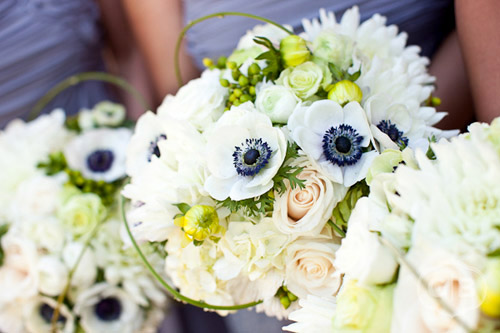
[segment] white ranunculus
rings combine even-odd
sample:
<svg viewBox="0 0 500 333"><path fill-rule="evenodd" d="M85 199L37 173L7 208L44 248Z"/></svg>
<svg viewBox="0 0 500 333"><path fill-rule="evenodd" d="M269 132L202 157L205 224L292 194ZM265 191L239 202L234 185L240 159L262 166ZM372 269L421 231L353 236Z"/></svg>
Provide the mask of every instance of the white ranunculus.
<svg viewBox="0 0 500 333"><path fill-rule="evenodd" d="M291 240L290 236L281 233L274 225L272 219L267 217L255 224L249 222L236 220L229 222L225 235L218 244L223 256L214 264L214 270L217 277L223 280L230 280L242 273L252 281L264 277L267 272L275 268L283 271L285 264L283 254L284 250ZM283 281L283 275L280 280Z"/></svg>
<svg viewBox="0 0 500 333"><path fill-rule="evenodd" d="M125 170L126 148L131 136L131 130L124 128L115 129L103 128L90 130L79 136L74 139L66 145L64 152L68 165L72 169L80 171L84 177L95 180L102 180L109 182L119 179L125 176Z"/></svg>
<svg viewBox="0 0 500 333"><path fill-rule="evenodd" d="M208 134L206 156L210 175L205 182L205 188L212 197L218 200L223 200L229 197L233 200L240 200L262 195L273 187L273 178L282 164L286 154L287 144L284 134L279 128L274 128L270 119L265 115L256 110L251 102L247 102L238 107L234 107L222 116Z"/></svg>
<svg viewBox="0 0 500 333"><path fill-rule="evenodd" d="M299 99L305 100L314 95L318 90L323 79L323 72L320 66L310 61L307 61L295 67L290 67L282 71L277 81L277 83L291 89Z"/></svg>
<svg viewBox="0 0 500 333"><path fill-rule="evenodd" d="M364 153L363 149L369 146L372 136L364 111L357 102L352 102L342 107L336 102L329 100L320 100L313 103L309 106L298 106L288 121L288 125L292 137L317 167L333 181L348 187L365 177L372 161L378 154L374 149Z"/></svg>
<svg viewBox="0 0 500 333"><path fill-rule="evenodd" d="M257 96L255 103L257 110L269 116L272 122L275 123L286 124L290 115L291 115L296 106L299 101L291 89L284 86L271 84L264 84L258 89Z"/></svg>
<svg viewBox="0 0 500 333"><path fill-rule="evenodd" d="M65 304L58 304L57 300L48 297L38 296L29 300L23 307L23 321L29 333L44 333L52 331L52 319L54 312L54 310L57 306L59 310L59 315L57 323L57 332L66 333L73 333L75 329L75 321L74 316Z"/></svg>
<svg viewBox="0 0 500 333"><path fill-rule="evenodd" d="M419 277L425 281L429 287L433 289L441 299L449 305L454 312L453 314L472 329L476 329L479 321L479 305L475 277L480 272L465 263L450 253L429 243L419 243L410 250L407 256L407 260L417 270ZM431 297L408 268L402 265L394 295L394 311L391 332L398 333L428 332L467 332L462 326Z"/></svg>
<svg viewBox="0 0 500 333"><path fill-rule="evenodd" d="M301 308L290 314L288 319L296 322L283 328L283 330L292 332L303 333L324 333L333 331L333 319L336 309L336 305L335 298L331 296L321 296L307 295L307 297L299 299L299 303Z"/></svg>
<svg viewBox="0 0 500 333"><path fill-rule="evenodd" d="M92 285L94 283L97 273L96 259L95 258L92 249L87 247L83 255L80 260L71 280L71 285L80 288L85 288ZM84 244L77 242L73 242L66 245L63 251L63 261L69 269L73 269L84 248Z"/></svg>
<svg viewBox="0 0 500 333"><path fill-rule="evenodd" d="M124 106L120 104L107 101L102 101L95 105L92 110L93 116L97 125L100 126L109 126L113 127L122 124L126 117L126 111Z"/></svg>
<svg viewBox="0 0 500 333"><path fill-rule="evenodd" d="M64 174L50 177L40 174L28 179L20 184L14 195L9 214L11 221L19 221L26 218L31 218L35 217L39 218L50 215L54 215L59 199L62 186L66 179Z"/></svg>
<svg viewBox="0 0 500 333"><path fill-rule="evenodd" d="M80 324L85 331L90 333L113 332L130 333L137 332L140 328L144 319L144 314L140 307L131 299L129 295L120 288L106 283L99 283L95 285L79 294L76 300L74 310L80 317Z"/></svg>
<svg viewBox="0 0 500 333"><path fill-rule="evenodd" d="M316 235L321 232L324 226L331 217L333 209L339 201L343 199L347 191L343 185L334 183L319 171L311 166L307 158L303 157L295 162L299 166L304 167L304 170L296 177L305 181L303 190L299 187L291 189L288 183L286 192L281 195L276 194L276 198L274 206L273 221L278 229L285 234L290 234L298 236L311 235Z"/></svg>
<svg viewBox="0 0 500 333"><path fill-rule="evenodd" d="M39 284L37 268L38 257L35 243L27 239L16 234L12 230L1 238L1 242L4 253L4 262L0 269L0 303L12 302L19 298L28 298L37 294L38 284Z"/></svg>
<svg viewBox="0 0 500 333"><path fill-rule="evenodd" d="M287 255L286 260L287 263L285 284L291 292L300 298L304 298L309 294L320 296L332 296L336 294L341 286L342 280L340 273L335 266L335 254L339 247L331 239L307 238L302 238L289 245L286 250Z"/></svg>
<svg viewBox="0 0 500 333"><path fill-rule="evenodd" d="M23 235L37 244L37 247L47 251L50 253L60 253L66 240L67 236L61 223L60 220L53 216L43 217L34 216L33 218L23 222L22 229Z"/></svg>
<svg viewBox="0 0 500 333"><path fill-rule="evenodd" d="M346 276L357 280L363 284L381 284L390 282L394 277L398 264L391 251L378 241L378 234L369 229L371 220L383 219L388 215L388 211L380 208L366 197L360 199L357 203L350 216L348 229L346 237L342 240L342 244L336 254L335 263L339 271L346 274Z"/></svg>
<svg viewBox="0 0 500 333"><path fill-rule="evenodd" d="M200 78L192 80L178 90L176 96L167 95L158 109L158 115L168 115L177 119L188 121L199 130L203 130L216 121L224 111L226 99L228 95L228 89L221 86L219 80L220 71L216 69L214 70L207 70L203 72Z"/></svg>
<svg viewBox="0 0 500 333"><path fill-rule="evenodd" d="M39 277L39 286L38 288L40 292L48 296L58 296L64 289L68 280L69 271L65 264L58 258L54 256L50 255L40 256L37 266Z"/></svg>

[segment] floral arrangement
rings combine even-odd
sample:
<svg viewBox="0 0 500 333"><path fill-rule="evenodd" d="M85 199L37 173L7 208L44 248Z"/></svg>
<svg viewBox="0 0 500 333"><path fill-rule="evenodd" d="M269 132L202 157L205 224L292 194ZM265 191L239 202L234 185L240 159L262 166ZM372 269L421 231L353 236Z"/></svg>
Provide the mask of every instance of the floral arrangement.
<svg viewBox="0 0 500 333"><path fill-rule="evenodd" d="M12 121L0 135L1 166L0 203L0 331L12 333L21 332L154 332L163 316L167 298L155 280L145 270L141 260L134 249L126 246L121 239L122 225L116 200L125 178L125 160L126 148L133 132L126 126L124 106L102 101L91 110L83 110L76 116L66 119L63 110L56 110L27 123L20 120ZM162 265L162 252L145 243L143 250L158 268Z"/></svg>
<svg viewBox="0 0 500 333"><path fill-rule="evenodd" d="M410 152L385 151L372 166L369 197L360 199L352 212L346 237L342 241L335 260L338 270L344 274L344 283L335 300L329 295L312 295L300 300L301 309L291 314L289 318L297 322L284 329L294 332L341 332L354 330L360 332L498 332L500 326L500 197L497 187L500 183L500 117L490 125L475 123L469 126L469 132L451 140L431 144L433 154L427 156L418 150L415 157Z"/></svg>
<svg viewBox="0 0 500 333"><path fill-rule="evenodd" d="M191 81L174 96L167 96L156 113L148 112L139 119L127 153L127 173L132 179L122 193L132 201L126 216L134 240L151 244L165 244L166 253L164 270L186 300L199 300L202 307L222 312L252 306L270 316L285 318L309 297L336 296L347 285L337 263L342 241L349 229L348 220L357 201L371 192L367 184L368 170L384 151L399 152L411 149L427 152L430 142L456 134L432 127L446 114L436 111L437 99L432 96L434 80L427 72L428 59L419 56L419 47L406 47L406 36L377 14L362 24L357 7L352 7L338 23L333 14L320 10L320 20L303 20L304 32L296 36L287 28L271 24L257 26L242 37L235 51L227 59L205 60L207 68L199 78ZM376 284L394 276L395 268L377 277Z"/></svg>

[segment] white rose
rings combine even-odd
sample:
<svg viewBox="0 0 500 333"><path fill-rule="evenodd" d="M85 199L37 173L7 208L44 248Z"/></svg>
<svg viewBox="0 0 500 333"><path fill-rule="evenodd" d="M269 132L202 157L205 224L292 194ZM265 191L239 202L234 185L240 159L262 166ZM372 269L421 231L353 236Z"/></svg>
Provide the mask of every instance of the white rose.
<svg viewBox="0 0 500 333"><path fill-rule="evenodd" d="M66 236L60 221L56 218L52 216L38 218L36 216L32 219L28 220L23 223L22 228L23 235L35 242L36 242L38 247L46 250L50 253L59 253L63 248Z"/></svg>
<svg viewBox="0 0 500 333"><path fill-rule="evenodd" d="M62 261L55 256L47 255L40 258L37 265L39 277L39 286L38 288L40 292L49 296L56 296L60 294L64 289L66 285L68 278L69 271Z"/></svg>
<svg viewBox="0 0 500 333"><path fill-rule="evenodd" d="M342 281L341 277L334 264L335 254L339 246L330 239L324 239L304 238L296 241L288 246L286 261L287 263L285 284L291 292L300 298L306 297L309 294L320 296L335 295L340 287Z"/></svg>
<svg viewBox="0 0 500 333"><path fill-rule="evenodd" d="M398 266L397 262L389 249L379 242L377 234L370 230L369 222L374 219L382 219L389 213L376 205L369 198L360 198L350 216L348 229L346 237L342 240L342 244L336 254L336 258L335 263L339 271L346 274L346 276L353 278L364 284L381 284L391 282Z"/></svg>
<svg viewBox="0 0 500 333"><path fill-rule="evenodd" d="M158 109L158 115L166 114L174 118L188 121L192 124L199 130L203 130L209 125L213 123L220 117L224 110L225 106L225 102L228 94L228 90L220 85L219 78L220 70L206 70L200 78L192 80L184 86L180 88L175 96L167 95Z"/></svg>
<svg viewBox="0 0 500 333"><path fill-rule="evenodd" d="M476 269L469 266L447 251L427 243L419 243L411 249L407 256L407 260L412 264L419 274L420 278L427 282L428 286L434 290L441 299L451 307L458 318L472 329L476 329L479 321L479 303L474 275L476 274ZM407 333L427 331L432 332L466 332L451 315L446 312L429 294L410 271L405 266L401 266L398 282L394 294L394 309L391 332L403 332Z"/></svg>
<svg viewBox="0 0 500 333"><path fill-rule="evenodd" d="M91 248L87 247L77 266L71 281L71 285L80 288L88 287L94 283L97 273L96 259ZM76 260L80 257L81 253L84 249L83 243L74 242L66 245L63 252L63 261L70 270L75 266Z"/></svg>
<svg viewBox="0 0 500 333"><path fill-rule="evenodd" d="M18 298L27 298L36 295L38 286L37 262L38 258L35 243L27 239L20 237L12 232L10 232L3 237L1 241L4 252L4 262L0 269L0 303L11 302Z"/></svg>
<svg viewBox="0 0 500 333"><path fill-rule="evenodd" d="M273 123L277 123L286 124L289 118L298 102L297 98L291 89L284 86L271 84L266 84L261 87L257 93L257 97L255 103L257 110L269 116Z"/></svg>
<svg viewBox="0 0 500 333"><path fill-rule="evenodd" d="M296 162L305 169L296 177L305 181L303 190L299 187L291 189L288 183L286 192L282 195L277 197L274 205L273 220L277 228L282 232L286 234L303 235L315 235L321 232L324 226L331 217L333 209L339 201L343 199L348 189L341 184L333 183L327 177L311 166L307 158L301 158Z"/></svg>
<svg viewBox="0 0 500 333"><path fill-rule="evenodd" d="M304 100L314 95L318 90L323 79L323 72L321 68L310 60L295 67L290 67L281 72L280 76L277 81L278 83L293 90L297 97Z"/></svg>
<svg viewBox="0 0 500 333"><path fill-rule="evenodd" d="M40 174L32 178L30 178L20 184L14 196L11 207L10 218L14 221L18 221L22 219L35 216L38 217L54 214L59 200L59 196L62 186L66 179L65 175L53 177L50 177Z"/></svg>

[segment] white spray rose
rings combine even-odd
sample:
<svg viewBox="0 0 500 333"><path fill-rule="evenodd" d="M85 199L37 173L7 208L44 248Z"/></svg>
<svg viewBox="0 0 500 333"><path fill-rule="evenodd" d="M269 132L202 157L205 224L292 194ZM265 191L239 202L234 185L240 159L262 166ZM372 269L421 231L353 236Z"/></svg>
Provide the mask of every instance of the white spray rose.
<svg viewBox="0 0 500 333"><path fill-rule="evenodd" d="M291 115L299 100L297 98L292 90L284 86L271 84L266 84L261 87L257 93L257 97L255 103L257 110L269 116L269 117L273 123L277 123L286 124L290 115Z"/></svg>
<svg viewBox="0 0 500 333"><path fill-rule="evenodd" d="M348 189L341 184L334 183L326 176L310 165L310 163L307 158L303 157L296 161L297 165L304 167L304 170L296 177L305 181L303 190L299 187L291 189L287 181L287 191L282 195L277 197L274 205L273 220L277 228L282 232L286 234L291 234L299 236L304 235L316 235L321 232L327 221L331 218L333 209L339 201L343 199Z"/></svg>
<svg viewBox="0 0 500 333"><path fill-rule="evenodd" d="M469 266L450 253L441 248L438 248L427 243L419 243L410 250L406 258L412 264L419 274L420 278L427 282L428 286L434 290L441 299L447 303L454 311L456 316L473 329L477 328L479 317L479 303L475 279L476 269ZM398 333L409 333L426 331L433 332L466 332L451 315L446 312L429 294L422 286L414 275L406 267L402 265L394 295L394 311L391 332Z"/></svg>
<svg viewBox="0 0 500 333"><path fill-rule="evenodd" d="M44 294L48 296L56 296L60 294L64 289L66 285L68 278L69 271L64 263L58 258L54 256L50 255L46 255L39 258L38 265L37 265L39 277L39 291Z"/></svg>
<svg viewBox="0 0 500 333"><path fill-rule="evenodd" d="M331 239L304 238L296 241L288 246L286 261L287 263L285 284L291 292L300 298L306 297L309 294L320 296L331 295L335 295L340 287L342 279L334 264L335 254L339 246L333 243Z"/></svg>
<svg viewBox="0 0 500 333"><path fill-rule="evenodd" d="M323 73L322 68L310 61L309 61L292 68L288 68L281 72L280 76L277 81L280 84L292 89L296 95L298 97L304 100L314 95L318 90L323 79Z"/></svg>

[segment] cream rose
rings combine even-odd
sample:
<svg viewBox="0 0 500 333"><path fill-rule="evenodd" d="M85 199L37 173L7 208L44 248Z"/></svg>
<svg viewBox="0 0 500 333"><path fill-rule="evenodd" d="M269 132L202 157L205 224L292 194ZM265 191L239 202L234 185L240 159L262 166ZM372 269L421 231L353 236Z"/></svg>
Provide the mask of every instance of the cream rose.
<svg viewBox="0 0 500 333"><path fill-rule="evenodd" d="M295 67L286 69L281 73L277 83L292 89L296 95L298 97L304 100L314 95L318 90L323 79L323 73L322 68L310 61L309 61Z"/></svg>
<svg viewBox="0 0 500 333"><path fill-rule="evenodd" d="M437 294L444 301L454 310L454 318L440 306L422 286L414 275L405 266L401 267L398 281L394 294L394 311L391 332L397 333L402 332L406 333L419 332L467 332L455 319L458 318L472 329L476 329L479 321L479 304L476 286L474 277L476 269L469 266L445 250L426 243L420 243L411 249L407 256L407 260L414 266L420 276Z"/></svg>
<svg viewBox="0 0 500 333"><path fill-rule="evenodd" d="M285 284L291 292L300 298L306 297L309 294L318 296L335 295L340 287L342 280L340 274L334 265L335 253L339 246L328 239L303 238L296 241L289 246L287 250L287 261Z"/></svg>
<svg viewBox="0 0 500 333"><path fill-rule="evenodd" d="M327 177L311 166L308 162L307 158L299 158L299 165L305 165L304 169L298 176L299 179L305 180L305 188L296 187L292 190L287 183L287 191L282 195L276 197L276 201L274 207L273 220L277 228L282 232L286 234L305 235L317 235L322 229L332 215L332 211L336 204L344 198L347 188L342 185L331 182Z"/></svg>

